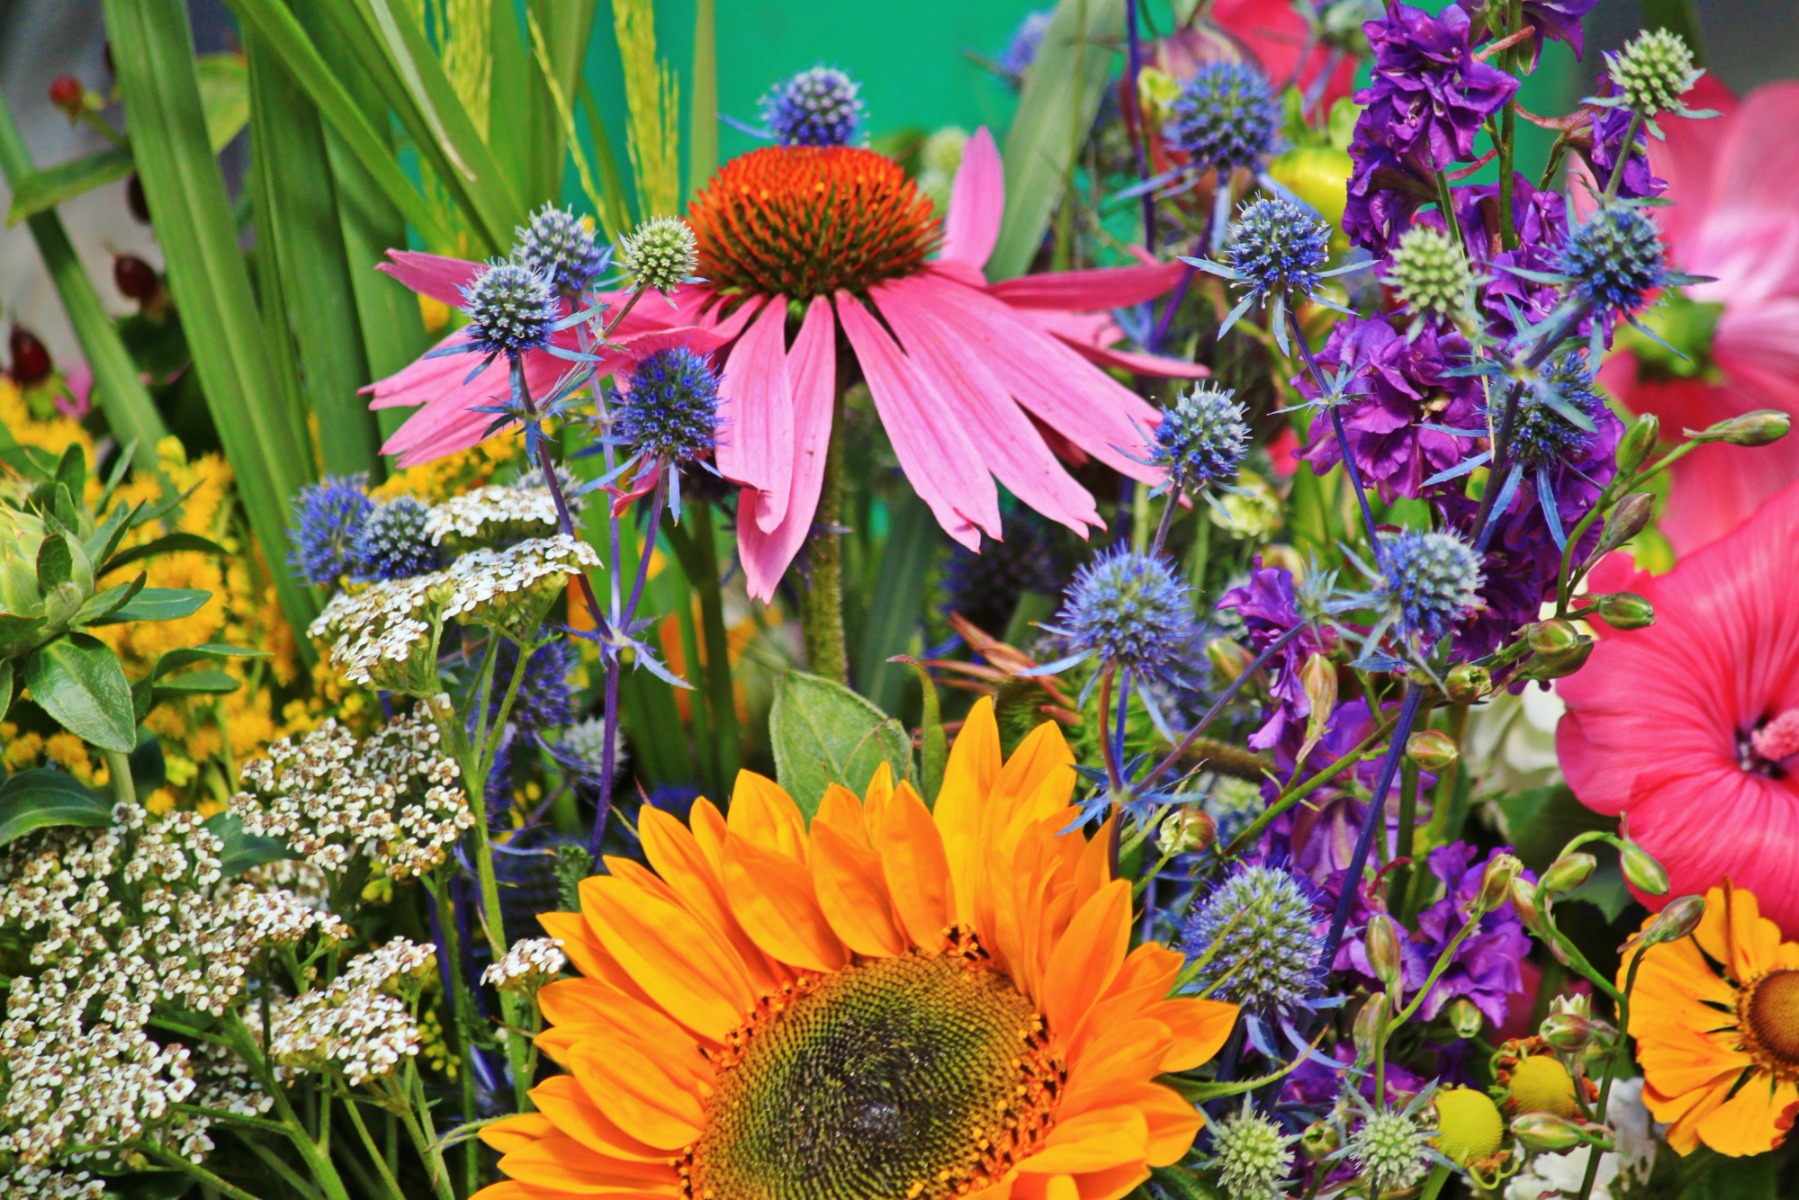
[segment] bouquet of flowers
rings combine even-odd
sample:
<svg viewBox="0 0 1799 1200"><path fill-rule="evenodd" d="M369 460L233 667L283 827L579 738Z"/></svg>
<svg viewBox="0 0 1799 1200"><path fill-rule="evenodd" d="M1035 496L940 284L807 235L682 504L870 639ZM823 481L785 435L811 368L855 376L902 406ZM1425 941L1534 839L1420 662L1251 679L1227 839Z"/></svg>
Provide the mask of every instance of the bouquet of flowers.
<svg viewBox="0 0 1799 1200"><path fill-rule="evenodd" d="M1519 102L1529 77L1582 52L1588 1L1064 3L1028 19L988 69L1017 102L1011 130L869 132L862 87L827 65L773 83L742 155L718 163L712 5L698 8L689 136L646 0L615 0L626 153L615 154L582 67L591 5L232 0L245 54L196 60L179 0L106 0L116 91L59 79L51 98L108 140L90 159L39 170L0 113L0 165L55 277L87 363L62 373L22 330L0 396L0 976L0 1182L21 1200L616 1200L1775 1199L1799 1183L1799 611L1784 588L1799 540L1799 462L1783 439L1799 403L1799 212L1775 160L1799 113L1799 88L1778 84L1739 101L1700 70L1692 30L1647 29L1602 55L1592 93L1547 115ZM129 173L165 257L116 272L139 312L107 317L56 215L62 199ZM239 246L214 143L249 128L252 250Z"/></svg>

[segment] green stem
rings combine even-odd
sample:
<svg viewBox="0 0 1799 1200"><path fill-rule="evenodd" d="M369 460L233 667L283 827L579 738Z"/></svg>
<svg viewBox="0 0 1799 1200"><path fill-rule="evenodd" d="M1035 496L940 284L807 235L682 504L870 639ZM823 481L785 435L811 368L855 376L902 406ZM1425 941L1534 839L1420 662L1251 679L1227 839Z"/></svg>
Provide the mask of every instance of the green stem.
<svg viewBox="0 0 1799 1200"><path fill-rule="evenodd" d="M705 681L720 778L715 782L722 794L729 792L741 765L741 734L738 726L727 633L725 624L712 510L709 504L694 505L692 538L698 557L705 568L699 577L690 581L697 590L700 604L701 630L706 658Z"/></svg>
<svg viewBox="0 0 1799 1200"><path fill-rule="evenodd" d="M144 1152L150 1157L173 1169L183 1172L206 1187L232 1200L263 1200L253 1194L228 1182L188 1159L157 1148L145 1147Z"/></svg>
<svg viewBox="0 0 1799 1200"><path fill-rule="evenodd" d="M438 912L444 952L448 958L449 1000L456 1047L460 1060L458 1073L464 1112L473 1113L476 1107L474 1052L470 1042L474 1019L468 1004L468 991L460 979L461 954L456 919L447 891L439 878L427 877L425 881ZM477 1176L479 1163L478 1148L471 1144L466 1150L464 1168L468 1190L472 1192Z"/></svg>
<svg viewBox="0 0 1799 1200"><path fill-rule="evenodd" d="M840 375L833 401L832 427L814 533L808 544L809 583L802 589L801 613L805 650L810 671L840 684L848 683L848 666L843 614L843 584L842 577L843 539L838 529L842 520L844 384Z"/></svg>
<svg viewBox="0 0 1799 1200"><path fill-rule="evenodd" d="M383 1152L376 1144L361 1115L356 1102L352 1097L344 1107L366 1150L389 1194L395 1200L407 1200L406 1195L385 1159Z"/></svg>
<svg viewBox="0 0 1799 1200"><path fill-rule="evenodd" d="M242 1061L255 1073L273 1104L290 1142L301 1155L315 1181L329 1200L352 1200L334 1166L309 1134L288 1099L284 1090L269 1069L248 1029L237 1015L232 1015L223 1029L227 1040Z"/></svg>
<svg viewBox="0 0 1799 1200"><path fill-rule="evenodd" d="M119 804L136 805L135 783L132 778L128 756L122 752L109 750L104 752L104 761L107 762L110 779L116 800Z"/></svg>
<svg viewBox="0 0 1799 1200"><path fill-rule="evenodd" d="M1408 889L1408 880L1412 870L1411 860L1414 856L1417 813L1421 783L1419 767L1408 757L1402 764L1399 807L1399 822L1395 850L1395 866L1389 889L1389 907L1399 906L1399 915L1403 916L1403 905Z"/></svg>
<svg viewBox="0 0 1799 1200"><path fill-rule="evenodd" d="M1506 250L1516 250L1520 242L1513 211L1513 163L1516 113L1514 104L1508 102L1503 111L1499 147L1499 196L1498 201L1501 220L1500 228L1502 244Z"/></svg>

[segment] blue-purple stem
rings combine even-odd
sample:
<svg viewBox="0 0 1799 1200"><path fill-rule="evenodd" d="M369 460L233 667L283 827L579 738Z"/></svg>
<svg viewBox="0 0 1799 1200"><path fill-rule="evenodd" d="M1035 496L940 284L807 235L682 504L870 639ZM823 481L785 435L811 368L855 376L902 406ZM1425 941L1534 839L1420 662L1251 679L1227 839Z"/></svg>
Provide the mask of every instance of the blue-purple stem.
<svg viewBox="0 0 1799 1200"><path fill-rule="evenodd" d="M1329 970L1346 929L1370 854L1374 836L1385 828L1385 802L1396 775L1424 696L1423 689L1408 681L1387 753L1383 759L1370 800L1367 814L1343 878L1341 893L1329 929L1321 960L1323 969Z"/></svg>
<svg viewBox="0 0 1799 1200"><path fill-rule="evenodd" d="M1241 674L1232 680L1194 726L1145 777L1139 785L1146 788L1164 772L1174 766L1211 723L1235 697L1245 684L1283 648L1309 626L1302 622L1283 632L1257 655Z"/></svg>
<svg viewBox="0 0 1799 1200"><path fill-rule="evenodd" d="M1329 401L1329 390L1293 308L1289 305L1287 310L1290 332L1301 350L1314 384L1318 388L1320 396L1326 399L1334 433L1338 441L1344 467L1357 499L1371 550L1378 553L1379 541L1376 525L1358 465L1354 457L1338 405Z"/></svg>
<svg viewBox="0 0 1799 1200"><path fill-rule="evenodd" d="M1517 412L1522 399L1524 384L1518 381L1509 389L1489 472L1489 482L1483 492L1475 523L1476 533L1475 548L1483 553L1489 543L1500 515L1493 510L1510 457ZM1522 363L1524 372L1534 371L1578 325L1579 321L1590 312L1590 305L1582 302L1540 339Z"/></svg>

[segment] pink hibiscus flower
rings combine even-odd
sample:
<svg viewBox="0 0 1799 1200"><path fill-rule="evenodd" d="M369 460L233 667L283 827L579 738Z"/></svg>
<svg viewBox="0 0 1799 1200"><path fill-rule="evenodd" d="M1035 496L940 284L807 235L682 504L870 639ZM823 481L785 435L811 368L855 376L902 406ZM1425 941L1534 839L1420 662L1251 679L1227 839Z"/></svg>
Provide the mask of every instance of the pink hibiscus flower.
<svg viewBox="0 0 1799 1200"><path fill-rule="evenodd" d="M1799 545L1799 486L1792 486L1767 503L1746 523L1657 578L1636 570L1628 557L1613 555L1593 572L1593 591L1635 590L1654 603L1657 624L1635 632L1604 632L1585 669L1556 685L1568 708L1557 730L1557 754L1575 796L1597 812L1628 817L1629 833L1669 870L1673 896L1701 894L1727 879L1756 893L1764 911L1790 936L1799 935L1799 684L1799 596L1791 587L1794 547ZM1655 908L1667 898L1642 897Z"/></svg>
<svg viewBox="0 0 1799 1200"><path fill-rule="evenodd" d="M1616 353L1605 364L1599 378L1631 411L1657 414L1669 436L1758 409L1780 409L1799 417L1799 208L1792 193L1799 152L1792 135L1799 122L1799 82L1782 82L1758 89L1740 103L1707 76L1688 97L1687 104L1723 112L1714 120L1661 117L1667 141L1649 140L1651 172L1667 181L1672 206L1655 208L1675 269L1716 280L1685 288L1685 298L1719 311L1678 302L1668 313L1675 344L1692 357L1691 365L1669 360L1665 352ZM1799 476L1799 437L1756 449L1709 447L1689 455L1673 467L1673 491L1660 527L1682 554L1704 546L1732 530ZM1712 315L1717 321L1709 344L1682 331L1700 329Z"/></svg>

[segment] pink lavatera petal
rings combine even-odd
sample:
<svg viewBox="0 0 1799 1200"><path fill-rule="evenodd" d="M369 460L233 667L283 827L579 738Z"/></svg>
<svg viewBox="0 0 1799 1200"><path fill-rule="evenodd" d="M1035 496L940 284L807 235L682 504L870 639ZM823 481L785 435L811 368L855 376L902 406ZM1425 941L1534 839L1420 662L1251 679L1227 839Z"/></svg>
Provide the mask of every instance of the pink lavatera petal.
<svg viewBox="0 0 1799 1200"><path fill-rule="evenodd" d="M755 489L745 489L740 496L738 543L749 596L767 602L812 529L821 493L832 424L836 373L836 322L828 298L818 297L812 300L788 358L794 417L792 483L787 509L775 528L765 531L760 517L761 495Z"/></svg>
<svg viewBox="0 0 1799 1200"><path fill-rule="evenodd" d="M1720 213L1736 211L1794 212L1793 182L1799 175L1799 141L1793 134L1799 123L1799 80L1767 84L1743 99L1724 131L1710 130L1712 138L1721 138L1712 195L1714 209Z"/></svg>
<svg viewBox="0 0 1799 1200"><path fill-rule="evenodd" d="M791 485L791 459L794 434L793 408L785 342L786 304L778 300L766 304L733 346L720 382L720 442L717 452L718 469L729 479L758 490L762 495L757 521L765 530L774 528L786 511Z"/></svg>
<svg viewBox="0 0 1799 1200"><path fill-rule="evenodd" d="M985 264L996 244L1004 212L1005 190L1003 163L988 130L982 126L964 144L961 164L954 179L944 231L941 260L968 265L979 271Z"/></svg>

